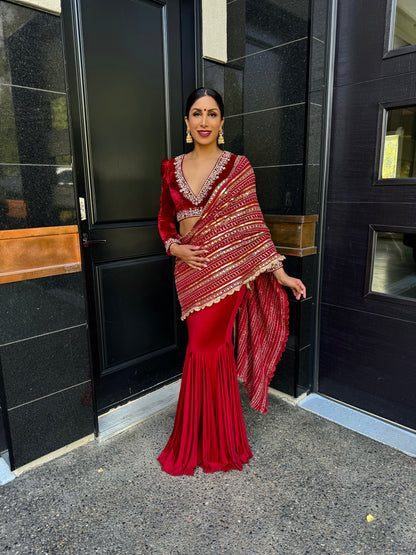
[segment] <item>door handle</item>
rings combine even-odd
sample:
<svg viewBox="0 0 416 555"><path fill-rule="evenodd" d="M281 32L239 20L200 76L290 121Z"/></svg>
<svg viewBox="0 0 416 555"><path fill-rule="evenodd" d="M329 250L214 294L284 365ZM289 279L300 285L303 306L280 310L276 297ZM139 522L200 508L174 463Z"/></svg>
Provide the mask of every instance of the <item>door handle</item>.
<svg viewBox="0 0 416 555"><path fill-rule="evenodd" d="M88 239L88 235L85 233L83 233L82 241L84 247L89 247L90 245L97 244L105 244L107 240L103 239L95 240L90 240Z"/></svg>

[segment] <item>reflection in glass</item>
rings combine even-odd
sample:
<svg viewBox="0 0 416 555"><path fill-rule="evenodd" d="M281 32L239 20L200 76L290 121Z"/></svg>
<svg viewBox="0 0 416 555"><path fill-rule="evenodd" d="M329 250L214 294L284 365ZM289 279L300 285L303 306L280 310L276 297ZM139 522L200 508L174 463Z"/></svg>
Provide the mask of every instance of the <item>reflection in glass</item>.
<svg viewBox="0 0 416 555"><path fill-rule="evenodd" d="M416 233L403 233L380 231L375 231L375 246L373 254L373 269L371 287L371 291L408 298L416 299Z"/></svg>
<svg viewBox="0 0 416 555"><path fill-rule="evenodd" d="M0 230L50 226L71 225L76 223L76 217L73 178L71 166L58 166L4 165L0 163Z"/></svg>
<svg viewBox="0 0 416 555"><path fill-rule="evenodd" d="M392 48L396 49L411 45L416 45L416 4L415 0L397 0L395 4L394 25L394 33L392 43Z"/></svg>
<svg viewBox="0 0 416 555"><path fill-rule="evenodd" d="M407 106L409 107L395 108L387 110L383 154L383 159L381 171L381 178L383 179L416 177L416 106Z"/></svg>

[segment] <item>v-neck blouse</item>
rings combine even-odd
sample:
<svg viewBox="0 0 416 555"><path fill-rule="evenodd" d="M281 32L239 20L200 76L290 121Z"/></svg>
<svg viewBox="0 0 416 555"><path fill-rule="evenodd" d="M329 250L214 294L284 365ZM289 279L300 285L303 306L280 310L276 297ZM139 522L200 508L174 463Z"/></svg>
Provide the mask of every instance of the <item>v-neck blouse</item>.
<svg viewBox="0 0 416 555"><path fill-rule="evenodd" d="M168 253L172 243L180 243L180 236L177 230L176 223L190 217L199 217L212 191L229 173L237 156L227 151L223 151L216 162L197 195L194 194L183 173L183 161L185 153L169 160L163 160L161 165L162 183L159 215L158 220L159 231Z"/></svg>

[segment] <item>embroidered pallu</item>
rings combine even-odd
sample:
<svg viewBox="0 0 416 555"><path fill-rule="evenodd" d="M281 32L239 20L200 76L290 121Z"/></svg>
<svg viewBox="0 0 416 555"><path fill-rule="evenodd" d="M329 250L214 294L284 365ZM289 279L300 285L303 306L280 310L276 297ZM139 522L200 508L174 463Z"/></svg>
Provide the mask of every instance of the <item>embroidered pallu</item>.
<svg viewBox="0 0 416 555"><path fill-rule="evenodd" d="M246 286L249 290L239 311L237 329L237 373L244 381L248 392L251 406L264 414L267 410L267 390L277 364L285 347L288 335L288 305L286 293L278 283L271 272L281 266L284 257L277 254L268 229L264 221L256 196L254 171L245 156L238 156L230 173L215 188L207 202L198 221L189 233L181 237L181 243L198 246L206 250L209 262L206 268L195 270L179 259L176 260L175 277L177 290L182 312L182 319L186 319L192 313L210 306Z"/></svg>

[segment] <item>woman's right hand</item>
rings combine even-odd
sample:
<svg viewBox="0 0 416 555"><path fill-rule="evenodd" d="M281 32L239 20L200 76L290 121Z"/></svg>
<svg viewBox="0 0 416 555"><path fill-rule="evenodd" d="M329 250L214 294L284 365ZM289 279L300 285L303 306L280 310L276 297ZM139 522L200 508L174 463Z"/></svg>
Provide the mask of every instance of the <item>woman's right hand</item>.
<svg viewBox="0 0 416 555"><path fill-rule="evenodd" d="M208 251L205 250L198 246L190 245L184 245L173 243L170 247L170 251L172 255L179 258L193 269L201 269L207 266L209 260L203 255L206 255Z"/></svg>

